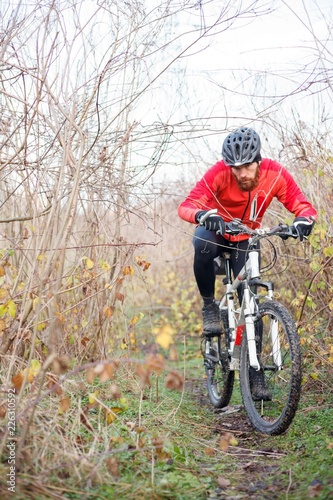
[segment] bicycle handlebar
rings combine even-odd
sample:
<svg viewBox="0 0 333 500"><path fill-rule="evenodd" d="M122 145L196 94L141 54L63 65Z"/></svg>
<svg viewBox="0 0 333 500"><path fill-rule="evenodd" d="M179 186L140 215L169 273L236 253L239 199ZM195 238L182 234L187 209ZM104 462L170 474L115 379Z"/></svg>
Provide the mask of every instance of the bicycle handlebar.
<svg viewBox="0 0 333 500"><path fill-rule="evenodd" d="M243 234L247 234L253 236L262 237L274 235L280 236L282 239L286 239L290 237L296 239L298 238L298 234L295 228L292 226L285 225L280 223L279 225L272 228L266 228L252 229L245 225L239 219L235 219L230 222L225 222L226 228L226 233L233 235ZM217 213L219 211L216 209L211 209L204 214L200 219L199 223L202 225L207 220L209 216Z"/></svg>

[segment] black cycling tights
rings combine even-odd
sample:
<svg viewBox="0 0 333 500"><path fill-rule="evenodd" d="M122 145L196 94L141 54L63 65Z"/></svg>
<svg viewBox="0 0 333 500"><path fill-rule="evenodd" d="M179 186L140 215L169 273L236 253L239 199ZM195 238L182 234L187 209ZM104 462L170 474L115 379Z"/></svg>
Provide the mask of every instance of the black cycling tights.
<svg viewBox="0 0 333 500"><path fill-rule="evenodd" d="M214 259L225 251L231 252L231 267L234 278L238 275L245 263L246 255L246 251L248 247L248 240L232 243L213 231L208 231L202 226L198 226L195 231L193 240L194 248L194 273L199 291L202 297L214 297L215 287L215 280Z"/></svg>

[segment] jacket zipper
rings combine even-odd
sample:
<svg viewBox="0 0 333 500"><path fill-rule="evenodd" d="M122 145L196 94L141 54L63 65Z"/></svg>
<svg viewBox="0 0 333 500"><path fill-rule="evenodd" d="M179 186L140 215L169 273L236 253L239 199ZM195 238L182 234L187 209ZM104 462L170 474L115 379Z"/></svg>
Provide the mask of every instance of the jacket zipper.
<svg viewBox="0 0 333 500"><path fill-rule="evenodd" d="M251 195L250 190L248 193L248 197L247 204L244 211L242 216L241 218L241 222L242 222L250 203Z"/></svg>

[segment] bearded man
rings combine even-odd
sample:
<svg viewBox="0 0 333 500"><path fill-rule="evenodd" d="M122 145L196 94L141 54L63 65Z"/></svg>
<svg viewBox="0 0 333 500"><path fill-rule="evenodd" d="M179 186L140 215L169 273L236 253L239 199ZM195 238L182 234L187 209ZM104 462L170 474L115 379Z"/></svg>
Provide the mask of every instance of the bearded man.
<svg viewBox="0 0 333 500"><path fill-rule="evenodd" d="M215 258L227 249L231 254L231 267L235 278L245 263L249 236L243 234L238 236L225 234L225 223L237 219L252 229L259 228L263 217L272 200L276 197L295 217L293 225L301 241L311 233L316 217L316 211L288 171L276 161L261 157L261 143L259 135L252 128L239 128L227 136L223 142L222 153L223 161L219 161L209 169L178 208L179 217L186 221L197 225L194 235L194 274L199 291L203 301L203 313L204 333L217 334L221 332L221 326L218 307L215 302ZM200 219L210 209L218 209L218 214L209 216L201 226Z"/></svg>

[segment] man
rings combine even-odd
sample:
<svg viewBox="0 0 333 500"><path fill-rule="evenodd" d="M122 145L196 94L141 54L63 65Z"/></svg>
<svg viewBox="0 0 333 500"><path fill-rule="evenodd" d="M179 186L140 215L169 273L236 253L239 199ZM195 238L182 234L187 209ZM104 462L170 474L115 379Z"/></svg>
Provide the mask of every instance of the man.
<svg viewBox="0 0 333 500"><path fill-rule="evenodd" d="M275 161L261 157L261 143L259 135L252 128L241 128L229 134L223 142L222 153L223 161L219 161L207 171L178 208L179 217L191 223L200 224L200 219L209 209L218 209L217 215L210 215L203 224L197 226L194 236L194 273L198 288L203 300L203 315L204 331L208 333L219 333L221 329L218 308L214 300L215 284L215 275L214 260L227 247L231 253L231 265L234 276L238 275L245 262L248 235L233 236L224 233L224 223L237 218L252 229L258 228L267 209L275 196L295 217L293 224L301 241L311 233L316 216L316 211L304 195L292 177L285 168Z"/></svg>
<svg viewBox="0 0 333 500"><path fill-rule="evenodd" d="M228 135L224 141L222 149L223 161L219 161L209 169L178 208L179 217L189 222L198 224L194 236L194 272L199 291L203 300L203 313L204 333L219 334L221 330L218 307L214 301L215 283L215 273L214 260L227 247L231 254L231 267L235 278L245 263L249 235L233 235L225 234L225 223L236 218L252 229L258 228L267 209L275 197L295 216L293 225L301 241L310 234L317 214L287 170L275 161L261 158L261 143L259 135L252 128L240 128ZM263 369L257 371L250 368L250 383L253 400L271 400L272 396L266 384ZM200 219L209 209L218 209L218 214L209 216L201 226ZM258 333L259 339L261 334L260 322L258 325Z"/></svg>

